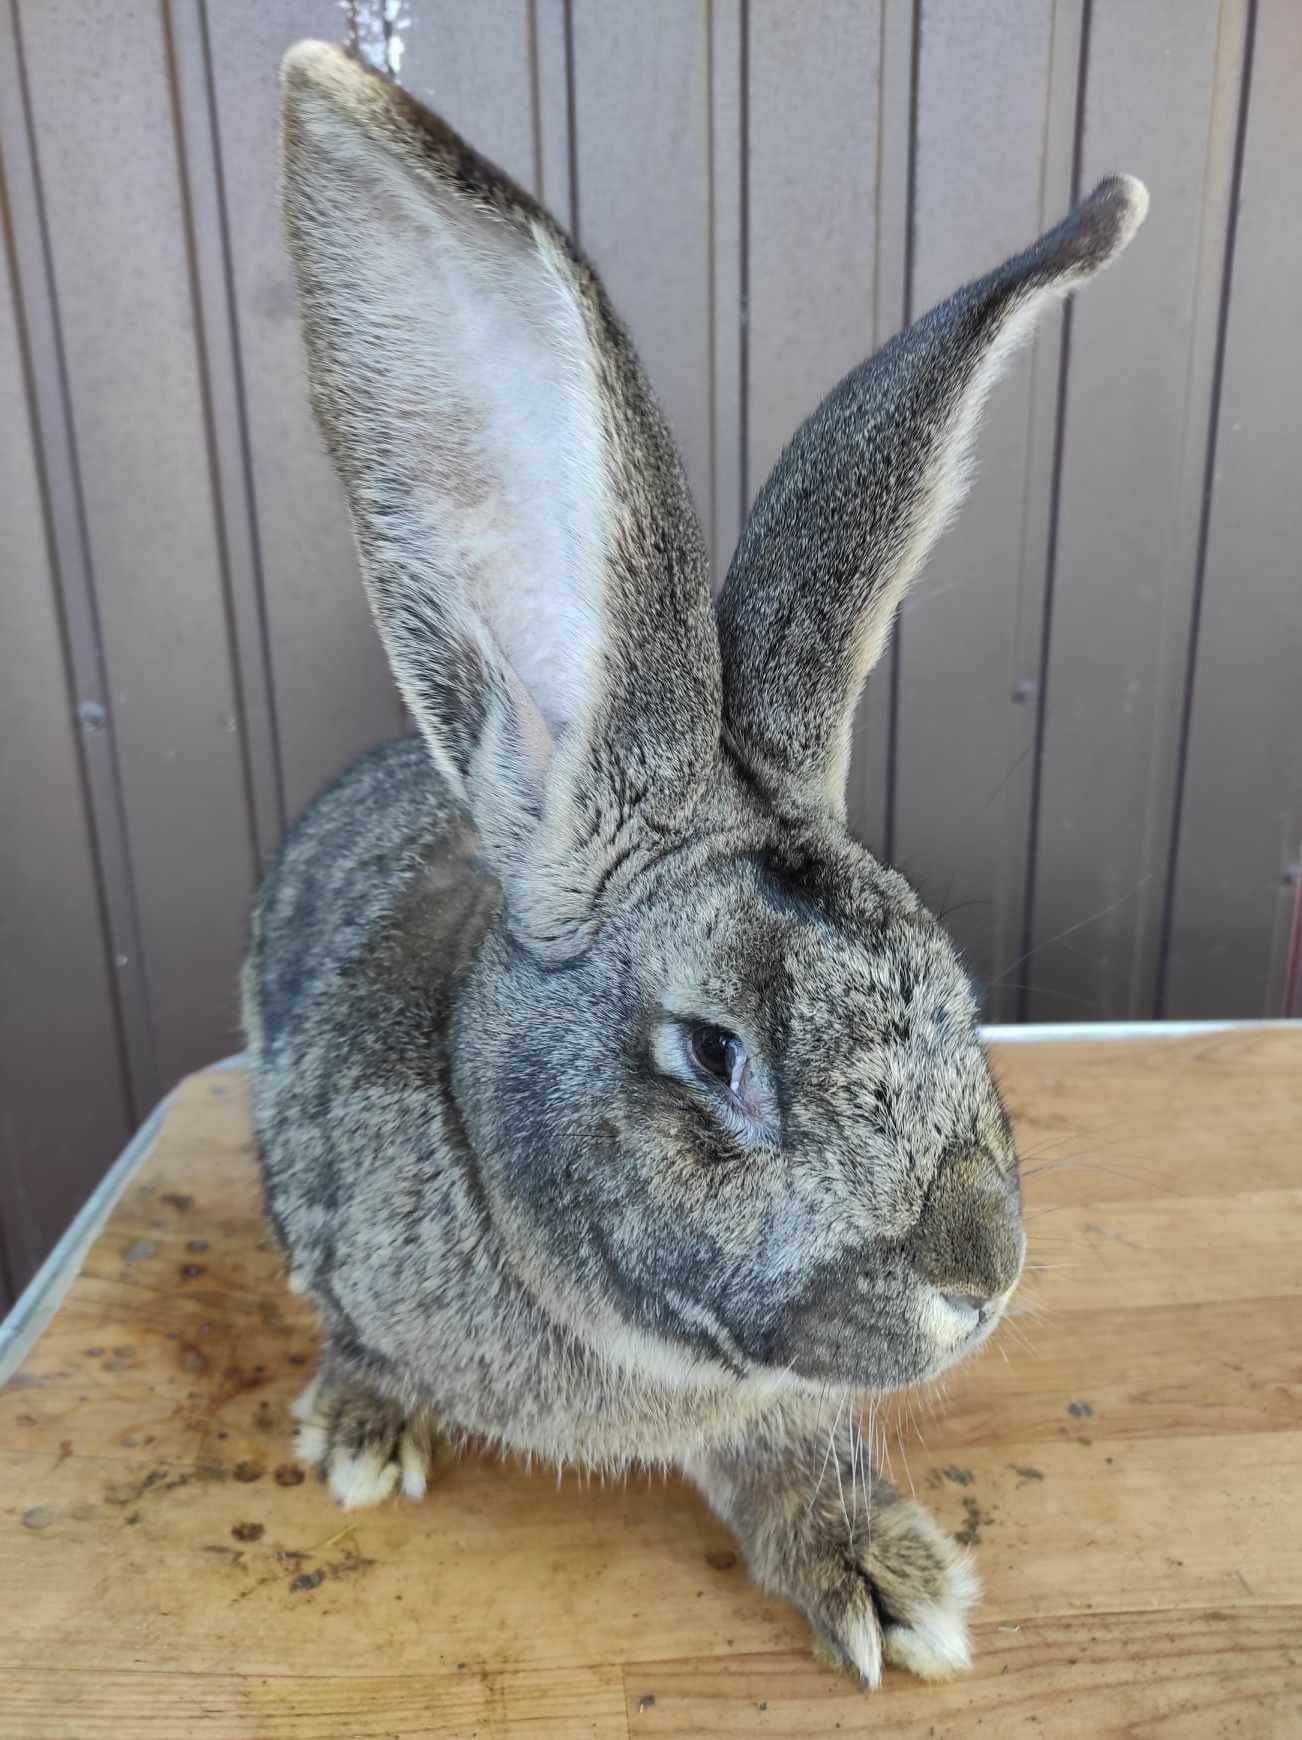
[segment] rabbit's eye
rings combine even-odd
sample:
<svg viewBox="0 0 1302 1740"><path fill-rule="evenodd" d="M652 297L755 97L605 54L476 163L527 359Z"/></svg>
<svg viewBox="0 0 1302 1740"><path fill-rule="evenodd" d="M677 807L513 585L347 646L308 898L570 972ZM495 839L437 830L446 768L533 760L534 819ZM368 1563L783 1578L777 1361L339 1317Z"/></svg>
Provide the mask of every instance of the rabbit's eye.
<svg viewBox="0 0 1302 1740"><path fill-rule="evenodd" d="M773 1143L781 1139L778 1109L762 1063L754 1062L745 1042L731 1031L707 1021L681 1017L660 1027L657 1037L657 1059L666 1075L681 1081L687 1065L699 1093L706 1084L719 1083L707 1094L717 1118L748 1143Z"/></svg>
<svg viewBox="0 0 1302 1740"><path fill-rule="evenodd" d="M702 1025L692 1031L691 1047L694 1060L701 1069L727 1085L735 1096L742 1099L749 1070L749 1061L745 1047L735 1035L719 1027Z"/></svg>

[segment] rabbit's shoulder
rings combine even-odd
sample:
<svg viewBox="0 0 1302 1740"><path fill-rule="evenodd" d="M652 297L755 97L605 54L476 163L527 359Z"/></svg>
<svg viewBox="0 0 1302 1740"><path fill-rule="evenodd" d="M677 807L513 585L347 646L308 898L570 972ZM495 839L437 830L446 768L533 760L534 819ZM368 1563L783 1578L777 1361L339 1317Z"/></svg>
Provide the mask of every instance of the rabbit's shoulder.
<svg viewBox="0 0 1302 1740"><path fill-rule="evenodd" d="M496 884L478 859L478 843L462 809L446 790L421 740L408 737L368 753L321 794L295 826L263 883L254 918L253 946L246 984L246 1022L255 1054L286 1040L298 1030L351 1025L360 1015L358 1003L382 1003L390 1020L404 1001L418 1001L425 1016L444 1001L447 983L463 963L495 907Z"/></svg>

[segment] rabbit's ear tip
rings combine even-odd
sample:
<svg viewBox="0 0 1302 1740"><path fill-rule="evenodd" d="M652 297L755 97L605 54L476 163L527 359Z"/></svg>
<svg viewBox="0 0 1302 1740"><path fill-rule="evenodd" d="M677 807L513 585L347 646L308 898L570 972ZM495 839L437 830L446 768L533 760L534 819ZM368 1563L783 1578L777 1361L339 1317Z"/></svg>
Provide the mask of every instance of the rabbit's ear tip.
<svg viewBox="0 0 1302 1740"><path fill-rule="evenodd" d="M309 38L296 41L285 51L281 63L281 78L286 87L318 82L321 76L339 60L347 58L342 49L324 41Z"/></svg>
<svg viewBox="0 0 1302 1740"><path fill-rule="evenodd" d="M1119 174L1104 179L1083 199L1060 225L1017 262L1019 268L1048 268L1050 279L1056 280L1059 288L1070 289L1110 264L1123 252L1146 217L1149 201L1147 188L1134 176Z"/></svg>
<svg viewBox="0 0 1302 1740"><path fill-rule="evenodd" d="M1119 191L1129 201L1132 211L1132 222L1136 228L1143 222L1148 212L1150 200L1149 192L1145 183L1137 177L1129 174L1121 173L1112 178Z"/></svg>
<svg viewBox="0 0 1302 1740"><path fill-rule="evenodd" d="M1142 181L1133 175L1121 173L1109 177L1099 183L1085 203L1085 208L1104 222L1107 229L1107 255L1112 258L1126 247L1146 218L1150 201L1148 189Z"/></svg>
<svg viewBox="0 0 1302 1740"><path fill-rule="evenodd" d="M342 46L311 38L300 40L291 45L281 60L281 84L287 98L310 91L321 91L336 97L345 89L365 83L369 76L366 68Z"/></svg>

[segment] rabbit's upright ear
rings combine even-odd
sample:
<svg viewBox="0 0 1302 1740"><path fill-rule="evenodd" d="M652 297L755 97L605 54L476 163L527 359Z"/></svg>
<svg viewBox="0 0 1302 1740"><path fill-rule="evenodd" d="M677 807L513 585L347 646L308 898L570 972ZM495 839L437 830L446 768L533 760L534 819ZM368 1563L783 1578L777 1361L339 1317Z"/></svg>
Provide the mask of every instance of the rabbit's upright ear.
<svg viewBox="0 0 1302 1740"><path fill-rule="evenodd" d="M284 211L297 278L315 408L348 493L371 605L401 690L448 784L467 806L504 882L516 923L538 947L576 947L599 894L638 856L639 841L669 831L719 753L720 659L704 546L675 450L637 360L592 271L534 201L407 95L336 48L308 41L291 50L284 64Z"/></svg>
<svg viewBox="0 0 1302 1740"><path fill-rule="evenodd" d="M724 740L775 799L843 814L853 712L865 677L884 649L898 601L965 492L969 449L984 398L1009 354L1043 310L1119 255L1143 220L1149 199L1141 182L1123 175L1103 182L1066 220L1032 247L937 307L844 379L800 428L757 499L718 603L724 670Z"/></svg>

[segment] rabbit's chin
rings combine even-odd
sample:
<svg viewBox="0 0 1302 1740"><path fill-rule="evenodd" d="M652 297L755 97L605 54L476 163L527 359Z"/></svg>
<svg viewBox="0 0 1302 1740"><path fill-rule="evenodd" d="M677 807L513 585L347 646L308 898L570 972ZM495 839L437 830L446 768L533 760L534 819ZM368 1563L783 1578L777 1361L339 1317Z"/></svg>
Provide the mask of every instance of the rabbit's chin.
<svg viewBox="0 0 1302 1740"><path fill-rule="evenodd" d="M812 1291L800 1305L788 1310L765 1338L758 1364L769 1370L782 1370L803 1384L890 1393L925 1385L979 1351L999 1326L1017 1286L1015 1282L980 1308L967 1308L936 1288L925 1286L876 1309L868 1302L842 1298L831 1302L824 1287Z"/></svg>
<svg viewBox="0 0 1302 1740"><path fill-rule="evenodd" d="M930 1382L970 1358L985 1346L1003 1322L1010 1301L1016 1291L1017 1281L995 1303L995 1307L974 1326L950 1345L939 1347L934 1357L926 1369L915 1382L919 1384Z"/></svg>
<svg viewBox="0 0 1302 1740"><path fill-rule="evenodd" d="M971 1357L981 1349L998 1328L1003 1316L1002 1308L997 1314L982 1322L955 1345L939 1351L930 1363L914 1382L916 1386L932 1381Z"/></svg>
<svg viewBox="0 0 1302 1740"><path fill-rule="evenodd" d="M824 1388L829 1384L849 1390L869 1390L883 1396L925 1386L976 1354L999 1328L1012 1288L993 1312L968 1329L945 1321L945 1313L927 1311L921 1333L904 1348L866 1339L857 1358L854 1350L840 1346L834 1359L820 1358L816 1354L793 1358L787 1368L788 1374L809 1386Z"/></svg>

